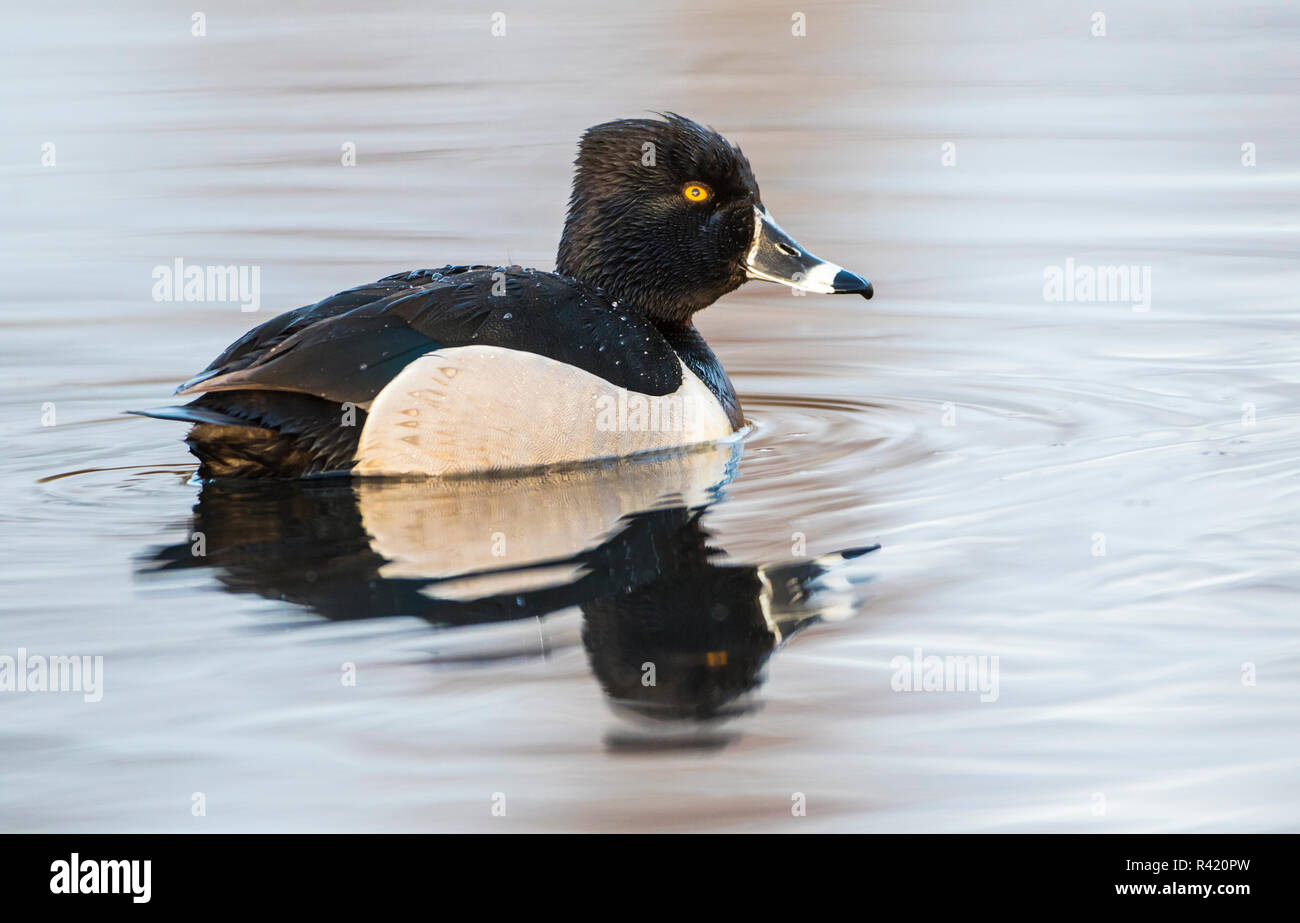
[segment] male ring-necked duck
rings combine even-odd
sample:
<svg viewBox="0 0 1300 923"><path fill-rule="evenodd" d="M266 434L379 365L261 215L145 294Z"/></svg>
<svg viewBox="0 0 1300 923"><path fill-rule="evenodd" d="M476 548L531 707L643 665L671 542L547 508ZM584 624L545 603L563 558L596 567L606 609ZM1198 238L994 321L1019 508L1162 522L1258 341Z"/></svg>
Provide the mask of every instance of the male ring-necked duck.
<svg viewBox="0 0 1300 923"><path fill-rule="evenodd" d="M176 393L200 396L188 405L144 411L146 415L194 423L186 442L200 461L199 476L292 477L322 473L451 475L575 462L716 441L743 426L741 407L726 373L691 321L694 314L750 279L764 279L810 292L873 295L869 281L806 252L767 214L746 156L717 133L672 113L660 119L620 119L590 128L582 137L555 273L517 267L455 266L399 273L278 316L243 336Z"/></svg>

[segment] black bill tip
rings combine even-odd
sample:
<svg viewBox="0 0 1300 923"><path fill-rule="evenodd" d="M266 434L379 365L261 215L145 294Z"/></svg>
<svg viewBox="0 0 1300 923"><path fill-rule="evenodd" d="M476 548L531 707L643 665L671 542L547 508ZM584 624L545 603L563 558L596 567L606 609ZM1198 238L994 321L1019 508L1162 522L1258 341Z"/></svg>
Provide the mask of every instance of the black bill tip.
<svg viewBox="0 0 1300 923"><path fill-rule="evenodd" d="M870 299L873 295L873 287L869 281L857 275L846 270L842 270L837 273L832 282L832 286L834 294L861 294L863 298Z"/></svg>

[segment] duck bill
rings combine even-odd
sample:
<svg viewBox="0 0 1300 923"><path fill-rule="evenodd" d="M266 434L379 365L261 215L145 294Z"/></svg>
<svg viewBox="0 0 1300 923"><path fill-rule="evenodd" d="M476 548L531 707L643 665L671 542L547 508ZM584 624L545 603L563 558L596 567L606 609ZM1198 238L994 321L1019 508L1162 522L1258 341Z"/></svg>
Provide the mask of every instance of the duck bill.
<svg viewBox="0 0 1300 923"><path fill-rule="evenodd" d="M746 258L745 265L748 278L777 282L797 290L826 294L857 294L869 299L873 294L873 288L868 280L833 263L820 259L808 252L784 231L763 208L756 208L753 242Z"/></svg>

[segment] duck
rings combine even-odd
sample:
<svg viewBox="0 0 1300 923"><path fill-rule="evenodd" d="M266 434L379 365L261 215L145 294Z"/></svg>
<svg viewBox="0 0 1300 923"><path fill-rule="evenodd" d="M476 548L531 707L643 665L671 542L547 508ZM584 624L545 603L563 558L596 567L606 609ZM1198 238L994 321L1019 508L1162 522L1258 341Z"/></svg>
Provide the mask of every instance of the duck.
<svg viewBox="0 0 1300 923"><path fill-rule="evenodd" d="M570 465L675 450L736 438L746 424L740 401L724 368L694 324L695 315L749 280L763 280L811 293L874 295L868 279L811 254L782 229L764 205L748 158L719 133L675 112L606 122L587 129L579 142L569 202L553 273L515 265L454 265L396 273L274 317L243 335L175 392L192 402L134 413L192 424L185 441L199 463L197 478L309 478L326 474L454 477Z"/></svg>

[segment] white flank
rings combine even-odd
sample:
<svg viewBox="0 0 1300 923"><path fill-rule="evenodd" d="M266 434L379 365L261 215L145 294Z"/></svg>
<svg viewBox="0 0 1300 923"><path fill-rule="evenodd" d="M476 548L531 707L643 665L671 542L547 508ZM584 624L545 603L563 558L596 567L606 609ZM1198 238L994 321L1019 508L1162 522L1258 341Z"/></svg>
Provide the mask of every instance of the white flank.
<svg viewBox="0 0 1300 923"><path fill-rule="evenodd" d="M518 469L614 457L716 441L734 432L722 407L701 380L682 364L683 383L674 397L690 409L678 426L646 428L625 424L627 404L648 400L576 367L532 353L491 346L467 346L436 351L411 362L373 401L358 445L355 474L389 474L452 475ZM611 410L619 425L609 426Z"/></svg>

